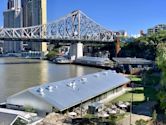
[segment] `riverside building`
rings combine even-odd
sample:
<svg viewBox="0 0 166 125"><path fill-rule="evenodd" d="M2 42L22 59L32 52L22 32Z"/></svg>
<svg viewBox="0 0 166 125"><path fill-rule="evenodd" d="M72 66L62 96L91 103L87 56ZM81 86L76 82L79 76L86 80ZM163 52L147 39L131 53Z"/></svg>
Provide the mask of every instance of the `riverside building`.
<svg viewBox="0 0 166 125"><path fill-rule="evenodd" d="M51 83L45 84L27 89L14 95L7 98L7 107L10 108L19 109L23 109L27 106L29 106L36 110L40 115L46 114L54 111L57 112L66 112L67 110L71 110L81 105L85 108L86 108L90 105L95 102L98 102L103 103L111 100L125 93L126 91L126 87L130 80L121 74L114 72L116 71L106 70L108 71L104 71L96 73L78 77L60 81Z"/></svg>

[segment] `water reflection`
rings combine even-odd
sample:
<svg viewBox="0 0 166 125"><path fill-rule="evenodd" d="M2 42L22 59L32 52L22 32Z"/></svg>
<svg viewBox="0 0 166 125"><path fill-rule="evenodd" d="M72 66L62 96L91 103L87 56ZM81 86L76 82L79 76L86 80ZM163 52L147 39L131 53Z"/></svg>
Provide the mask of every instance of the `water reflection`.
<svg viewBox="0 0 166 125"><path fill-rule="evenodd" d="M39 73L38 71L39 75L40 83L41 84L49 82L49 80L48 76L49 72L48 73L49 69L48 71L49 65L49 63L45 61L43 61L39 66Z"/></svg>
<svg viewBox="0 0 166 125"><path fill-rule="evenodd" d="M8 58L0 58L0 102L4 101L6 97L7 97L30 87L45 83L53 82L69 78L86 74L97 72L101 70L101 69L86 67L74 65L58 65L51 63L47 62L49 61L33 60L28 59Z"/></svg>

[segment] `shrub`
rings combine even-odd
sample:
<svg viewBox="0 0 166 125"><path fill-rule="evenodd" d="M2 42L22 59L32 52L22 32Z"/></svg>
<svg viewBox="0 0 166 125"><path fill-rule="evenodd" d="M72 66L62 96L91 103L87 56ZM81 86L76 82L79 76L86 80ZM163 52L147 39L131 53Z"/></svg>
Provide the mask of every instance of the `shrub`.
<svg viewBox="0 0 166 125"><path fill-rule="evenodd" d="M25 106L24 108L25 112L29 112L34 113L36 112L34 108L30 106Z"/></svg>
<svg viewBox="0 0 166 125"><path fill-rule="evenodd" d="M146 121L142 119L138 120L134 123L137 125L147 125L147 121Z"/></svg>

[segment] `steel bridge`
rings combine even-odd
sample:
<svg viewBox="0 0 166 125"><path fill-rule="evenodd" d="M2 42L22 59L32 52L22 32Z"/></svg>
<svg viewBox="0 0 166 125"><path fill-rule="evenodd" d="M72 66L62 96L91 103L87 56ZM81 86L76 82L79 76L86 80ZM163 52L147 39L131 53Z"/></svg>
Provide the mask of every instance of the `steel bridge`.
<svg viewBox="0 0 166 125"><path fill-rule="evenodd" d="M38 42L65 42L70 43L74 42L89 43L105 43L112 42L113 40L113 32L112 32L105 28L100 25L90 18L85 14L79 10L75 11L74 11L67 15L55 21L55 22L42 25L28 27L14 28L1 28L0 31L0 40L7 41L19 41Z"/></svg>

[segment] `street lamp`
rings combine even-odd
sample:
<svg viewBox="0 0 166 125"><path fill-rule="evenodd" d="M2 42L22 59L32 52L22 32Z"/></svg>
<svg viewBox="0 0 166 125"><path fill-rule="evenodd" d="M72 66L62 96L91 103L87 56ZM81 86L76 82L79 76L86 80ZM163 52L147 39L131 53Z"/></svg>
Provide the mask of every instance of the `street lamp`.
<svg viewBox="0 0 166 125"><path fill-rule="evenodd" d="M132 114L133 108L132 110L133 104L133 85L135 84L131 83L130 84L132 88L131 98L130 103L131 101L130 110L130 125L132 125L132 122L131 124L132 120Z"/></svg>

